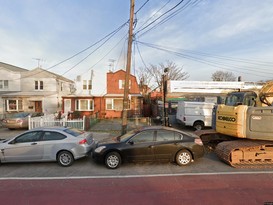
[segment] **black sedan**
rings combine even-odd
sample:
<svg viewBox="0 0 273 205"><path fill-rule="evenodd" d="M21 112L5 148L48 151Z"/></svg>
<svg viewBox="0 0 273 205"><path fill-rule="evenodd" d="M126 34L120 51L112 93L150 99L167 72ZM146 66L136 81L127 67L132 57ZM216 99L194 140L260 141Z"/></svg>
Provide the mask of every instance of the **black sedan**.
<svg viewBox="0 0 273 205"><path fill-rule="evenodd" d="M146 127L136 130L131 131L119 137L113 138L109 140L100 141L97 145L97 148L93 152L93 158L97 161L105 162L106 167L113 169L118 168L122 162L127 161L163 161L161 160L175 162L179 165L182 166L190 164L195 159L202 157L204 154L204 148L201 139L194 134L183 132L174 128L153 126L151 127Z"/></svg>

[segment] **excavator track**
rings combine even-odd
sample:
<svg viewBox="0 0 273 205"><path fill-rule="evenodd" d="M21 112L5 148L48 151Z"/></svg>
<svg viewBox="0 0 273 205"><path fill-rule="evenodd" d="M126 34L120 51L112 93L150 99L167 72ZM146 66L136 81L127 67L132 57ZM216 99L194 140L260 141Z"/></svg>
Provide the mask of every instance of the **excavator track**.
<svg viewBox="0 0 273 205"><path fill-rule="evenodd" d="M237 140L233 141L228 141L219 143L216 147L215 152L220 159L230 165L234 167L244 168L244 167L248 168L269 167L273 167L273 142L268 141L252 140Z"/></svg>

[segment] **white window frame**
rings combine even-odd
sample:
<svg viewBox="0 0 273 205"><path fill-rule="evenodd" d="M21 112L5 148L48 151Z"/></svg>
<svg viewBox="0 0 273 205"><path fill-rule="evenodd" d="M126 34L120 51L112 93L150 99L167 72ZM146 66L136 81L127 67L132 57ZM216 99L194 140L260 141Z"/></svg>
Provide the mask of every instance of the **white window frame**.
<svg viewBox="0 0 273 205"><path fill-rule="evenodd" d="M21 100L9 99L7 100L6 101L6 111L22 111L23 109L23 101ZM11 110L11 106L13 107ZM15 100L15 104L14 102Z"/></svg>
<svg viewBox="0 0 273 205"><path fill-rule="evenodd" d="M35 80L34 87L35 90L44 90L44 82L43 81ZM36 81L37 83L37 89L36 86Z"/></svg>
<svg viewBox="0 0 273 205"><path fill-rule="evenodd" d="M125 84L125 80L119 80L119 89L124 89ZM131 87L131 80L129 80L129 90Z"/></svg>
<svg viewBox="0 0 273 205"><path fill-rule="evenodd" d="M76 99L75 102L75 110L78 111L94 111L94 100L92 99ZM87 101L87 108L82 108L82 103L84 103L84 101Z"/></svg>
<svg viewBox="0 0 273 205"><path fill-rule="evenodd" d="M9 86L8 87L9 83L8 80L0 80L0 89L3 90L7 90Z"/></svg>
<svg viewBox="0 0 273 205"><path fill-rule="evenodd" d="M123 107L122 108L123 104L123 99L121 98L106 98L106 110L111 110L122 111ZM118 109L116 109L115 102L115 100L122 101L122 106ZM130 102L129 105L130 107Z"/></svg>
<svg viewBox="0 0 273 205"><path fill-rule="evenodd" d="M91 80L83 80L83 90L91 90L92 89Z"/></svg>

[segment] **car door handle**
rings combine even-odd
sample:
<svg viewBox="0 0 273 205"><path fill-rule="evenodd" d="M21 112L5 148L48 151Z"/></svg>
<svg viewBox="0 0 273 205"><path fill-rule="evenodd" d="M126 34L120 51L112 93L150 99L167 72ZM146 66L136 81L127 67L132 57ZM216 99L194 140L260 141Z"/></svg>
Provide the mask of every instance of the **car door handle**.
<svg viewBox="0 0 273 205"><path fill-rule="evenodd" d="M149 148L154 148L154 145L150 145L150 146L147 147Z"/></svg>
<svg viewBox="0 0 273 205"><path fill-rule="evenodd" d="M32 143L30 144L32 145L36 145L38 143L34 142Z"/></svg>

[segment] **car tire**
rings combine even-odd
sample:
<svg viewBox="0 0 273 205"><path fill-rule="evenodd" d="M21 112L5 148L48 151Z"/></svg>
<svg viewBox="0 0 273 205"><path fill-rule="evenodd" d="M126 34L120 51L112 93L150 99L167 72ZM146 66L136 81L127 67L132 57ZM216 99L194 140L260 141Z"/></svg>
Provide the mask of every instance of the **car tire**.
<svg viewBox="0 0 273 205"><path fill-rule="evenodd" d="M176 163L180 166L185 166L191 163L192 161L192 154L187 150L180 150L176 155Z"/></svg>
<svg viewBox="0 0 273 205"><path fill-rule="evenodd" d="M107 168L111 169L115 169L119 167L121 163L121 157L119 153L115 152L111 152L107 154L105 158L105 164Z"/></svg>
<svg viewBox="0 0 273 205"><path fill-rule="evenodd" d="M195 122L193 126L195 130L202 130L204 127L204 123L199 121L197 122Z"/></svg>
<svg viewBox="0 0 273 205"><path fill-rule="evenodd" d="M74 161L74 157L73 156L70 152L66 151L60 151L62 152L58 153L57 158L58 164L64 167L67 167L72 165Z"/></svg>

